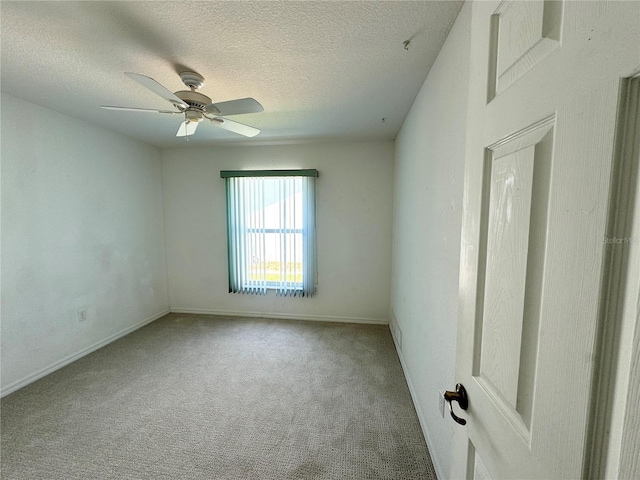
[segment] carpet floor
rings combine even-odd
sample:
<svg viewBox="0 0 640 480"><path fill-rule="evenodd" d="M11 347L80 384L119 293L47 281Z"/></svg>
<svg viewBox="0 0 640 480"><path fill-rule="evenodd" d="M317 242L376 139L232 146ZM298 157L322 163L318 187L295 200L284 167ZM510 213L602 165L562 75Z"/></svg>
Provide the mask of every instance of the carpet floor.
<svg viewBox="0 0 640 480"><path fill-rule="evenodd" d="M388 327L382 326L170 314L6 397L1 400L1 475L3 479L219 479L231 480L342 479L366 480L371 479L416 480L436 478Z"/></svg>

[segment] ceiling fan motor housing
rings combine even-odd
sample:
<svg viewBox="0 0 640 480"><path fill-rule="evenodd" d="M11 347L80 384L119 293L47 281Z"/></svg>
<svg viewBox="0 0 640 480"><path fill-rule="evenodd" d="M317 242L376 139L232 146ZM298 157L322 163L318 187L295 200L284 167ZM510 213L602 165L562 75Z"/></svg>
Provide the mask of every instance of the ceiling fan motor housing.
<svg viewBox="0 0 640 480"><path fill-rule="evenodd" d="M204 110L204 107L211 103L211 99L207 96L197 92L193 91L179 91L174 94L181 99L191 107L200 110Z"/></svg>

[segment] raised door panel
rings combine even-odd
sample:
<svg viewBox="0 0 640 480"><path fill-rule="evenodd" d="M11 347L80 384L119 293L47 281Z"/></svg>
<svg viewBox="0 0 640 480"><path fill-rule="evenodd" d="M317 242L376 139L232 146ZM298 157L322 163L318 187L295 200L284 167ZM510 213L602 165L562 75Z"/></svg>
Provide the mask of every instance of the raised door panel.
<svg viewBox="0 0 640 480"><path fill-rule="evenodd" d="M562 22L562 2L554 0L533 0L523 1L503 2L492 16L490 56L491 60L489 101L502 92L559 46L561 20Z"/></svg>
<svg viewBox="0 0 640 480"><path fill-rule="evenodd" d="M481 264L478 295L476 361L474 375L504 412L508 413L524 439L529 443L535 383L544 261L552 152L554 118L550 117L488 147L485 154L486 159L481 234Z"/></svg>

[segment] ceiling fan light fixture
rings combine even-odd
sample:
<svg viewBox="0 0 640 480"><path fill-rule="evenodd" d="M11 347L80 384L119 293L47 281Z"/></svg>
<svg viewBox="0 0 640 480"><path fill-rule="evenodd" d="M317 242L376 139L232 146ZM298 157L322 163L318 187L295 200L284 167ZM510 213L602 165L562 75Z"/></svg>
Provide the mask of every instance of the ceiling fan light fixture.
<svg viewBox="0 0 640 480"><path fill-rule="evenodd" d="M185 113L185 120L190 123L197 123L202 121L203 120L203 116L202 112L195 110L187 110Z"/></svg>

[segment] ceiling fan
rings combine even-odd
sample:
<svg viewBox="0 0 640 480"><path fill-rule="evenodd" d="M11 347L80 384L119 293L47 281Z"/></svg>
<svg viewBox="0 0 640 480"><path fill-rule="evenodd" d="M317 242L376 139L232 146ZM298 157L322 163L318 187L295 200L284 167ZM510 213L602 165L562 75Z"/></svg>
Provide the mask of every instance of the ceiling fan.
<svg viewBox="0 0 640 480"><path fill-rule="evenodd" d="M184 120L175 136L189 136L194 134L200 122L205 119L226 130L248 137L252 137L260 133L259 129L230 120L224 117L234 115L263 112L264 110L261 104L253 98L245 98L216 103L212 103L209 97L196 91L204 85L204 78L196 72L186 72L180 73L181 80L191 90L184 90L173 93L152 78L137 73L125 72L126 75L171 103L176 108L171 110L160 110L129 107L107 106L101 106L101 108L113 110L158 113L163 114L184 115Z"/></svg>

